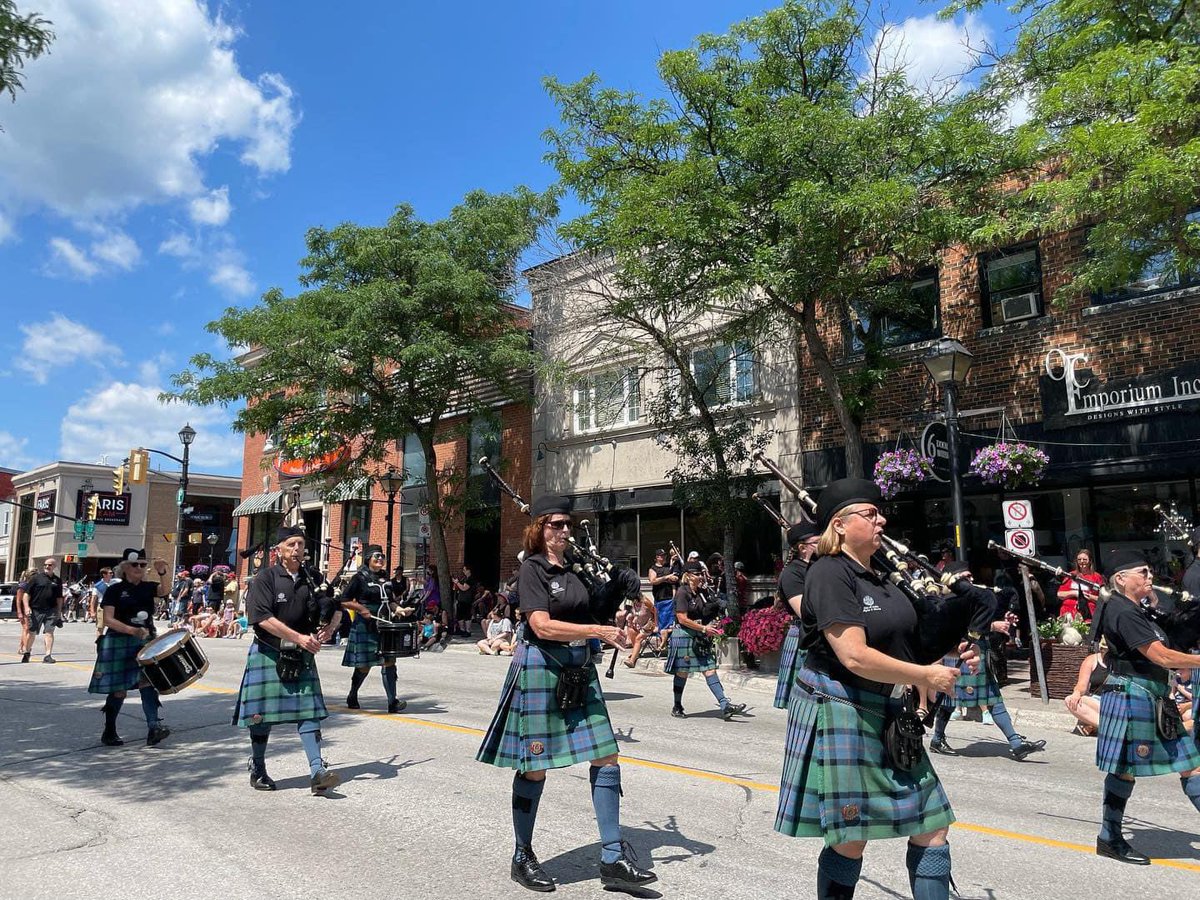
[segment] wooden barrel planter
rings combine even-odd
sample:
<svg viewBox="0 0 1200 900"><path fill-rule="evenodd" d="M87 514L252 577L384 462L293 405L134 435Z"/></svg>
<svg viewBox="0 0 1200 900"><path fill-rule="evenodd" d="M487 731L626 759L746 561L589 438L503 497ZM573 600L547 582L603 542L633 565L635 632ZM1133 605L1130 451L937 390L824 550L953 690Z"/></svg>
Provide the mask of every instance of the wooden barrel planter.
<svg viewBox="0 0 1200 900"><path fill-rule="evenodd" d="M1086 646L1070 646L1059 643L1043 643L1041 649L1043 660L1046 668L1048 695L1050 699L1062 699L1071 693L1077 680L1080 666L1090 651ZM1029 695L1040 697L1040 689L1037 669L1031 653Z"/></svg>

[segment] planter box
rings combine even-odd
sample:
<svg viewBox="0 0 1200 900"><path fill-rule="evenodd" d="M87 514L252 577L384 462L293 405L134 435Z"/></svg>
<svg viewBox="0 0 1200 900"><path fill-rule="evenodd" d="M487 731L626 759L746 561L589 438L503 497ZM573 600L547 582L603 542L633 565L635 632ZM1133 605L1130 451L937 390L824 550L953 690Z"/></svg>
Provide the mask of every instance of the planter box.
<svg viewBox="0 0 1200 900"><path fill-rule="evenodd" d="M739 642L735 639L730 639L725 641L717 660L718 666L721 670L730 671L743 669ZM769 675L778 671L781 652L776 651L757 656L758 666L757 673Z"/></svg>
<svg viewBox="0 0 1200 900"><path fill-rule="evenodd" d="M1086 646L1074 647L1057 643L1042 645L1041 650L1046 669L1048 693L1049 699L1063 699L1071 692L1077 680L1080 666L1090 652ZM1029 692L1031 696L1040 697L1040 691L1037 668L1031 651L1029 664L1030 668L1030 683Z"/></svg>

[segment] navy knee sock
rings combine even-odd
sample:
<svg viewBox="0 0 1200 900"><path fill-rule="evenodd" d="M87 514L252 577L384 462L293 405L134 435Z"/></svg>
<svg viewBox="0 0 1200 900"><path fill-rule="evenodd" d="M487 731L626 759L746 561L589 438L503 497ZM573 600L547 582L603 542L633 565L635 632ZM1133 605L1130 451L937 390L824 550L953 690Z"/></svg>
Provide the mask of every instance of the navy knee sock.
<svg viewBox="0 0 1200 900"><path fill-rule="evenodd" d="M1181 778L1181 785L1185 794L1191 801L1198 811L1200 811L1200 774Z"/></svg>
<svg viewBox="0 0 1200 900"><path fill-rule="evenodd" d="M386 697L390 705L396 701L397 683L397 674L395 666L386 666L382 668L382 679Z"/></svg>
<svg viewBox="0 0 1200 900"><path fill-rule="evenodd" d="M1134 789L1134 782L1122 779L1113 774L1108 774L1105 779L1101 829L1099 836L1102 840L1112 842L1122 837L1121 826L1127 802Z"/></svg>
<svg viewBox="0 0 1200 900"><path fill-rule="evenodd" d="M271 725L250 725L249 729L251 740L252 759L256 767L262 769L265 765L265 755L271 729Z"/></svg>
<svg viewBox="0 0 1200 900"><path fill-rule="evenodd" d="M113 694L109 694L104 705L105 725L105 732L110 733L116 733L116 721L124 701L124 697Z"/></svg>
<svg viewBox="0 0 1200 900"><path fill-rule="evenodd" d="M310 768L310 775L315 776L324 769L324 764L321 758L320 747L321 734L319 723L313 719L298 724L297 730L303 745Z"/></svg>
<svg viewBox="0 0 1200 900"><path fill-rule="evenodd" d="M681 708L684 689L687 683L687 675L675 674L673 681L673 687L674 703L675 707Z"/></svg>
<svg viewBox="0 0 1200 900"><path fill-rule="evenodd" d="M621 788L621 774L619 764L600 766L590 766L590 776L592 799L602 844L601 861L605 863L615 862L622 857L621 834L619 819Z"/></svg>
<svg viewBox="0 0 1200 900"><path fill-rule="evenodd" d="M948 845L932 847L922 847L909 843L906 858L913 900L948 900L951 865L950 849Z"/></svg>
<svg viewBox="0 0 1200 900"><path fill-rule="evenodd" d="M160 705L158 693L153 687L144 687L139 689L142 707L148 728L153 729L159 724L159 719L158 710Z"/></svg>
<svg viewBox="0 0 1200 900"><path fill-rule="evenodd" d="M944 698L942 704L935 715L934 725L932 731L932 740L944 740L947 726L953 712L953 701L949 698Z"/></svg>
<svg viewBox="0 0 1200 900"><path fill-rule="evenodd" d="M519 772L514 775L512 791L512 811L515 843L517 849L531 848L533 834L538 808L545 784L545 779L535 780L525 779Z"/></svg>
<svg viewBox="0 0 1200 900"><path fill-rule="evenodd" d="M723 708L728 704L728 700L724 693L719 677L716 673L705 675L706 683L721 707Z"/></svg>
<svg viewBox="0 0 1200 900"><path fill-rule="evenodd" d="M852 900L862 867L862 859L853 859L840 855L827 845L818 857L817 884L817 900Z"/></svg>
<svg viewBox="0 0 1200 900"><path fill-rule="evenodd" d="M1003 701L999 701L991 706L990 710L994 723L1002 732L1008 741L1010 748L1015 749L1021 745L1023 739L1016 732L1009 714Z"/></svg>

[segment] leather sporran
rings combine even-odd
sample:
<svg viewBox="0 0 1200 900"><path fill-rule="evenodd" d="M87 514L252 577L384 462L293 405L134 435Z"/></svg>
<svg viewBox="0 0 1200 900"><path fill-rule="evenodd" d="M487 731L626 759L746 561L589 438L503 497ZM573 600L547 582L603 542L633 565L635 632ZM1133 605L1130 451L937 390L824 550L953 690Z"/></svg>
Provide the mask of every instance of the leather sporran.
<svg viewBox="0 0 1200 900"><path fill-rule="evenodd" d="M692 642L694 655L698 657L706 657L710 659L715 658L715 645L713 639L707 635L692 635Z"/></svg>
<svg viewBox="0 0 1200 900"><path fill-rule="evenodd" d="M587 703L591 679L594 668L590 666L565 666L558 672L558 682L556 690L556 699L561 712L568 712L584 707Z"/></svg>
<svg viewBox="0 0 1200 900"><path fill-rule="evenodd" d="M294 684L300 681L305 667L304 652L298 645L290 641L281 641L276 662L276 670L279 680L286 684Z"/></svg>
<svg viewBox="0 0 1200 900"><path fill-rule="evenodd" d="M1156 729L1160 737L1165 741L1177 740L1186 735L1183 719L1176 703L1171 698L1156 698L1154 702Z"/></svg>
<svg viewBox="0 0 1200 900"><path fill-rule="evenodd" d="M920 763L924 754L922 738L926 731L919 717L912 711L906 709L891 717L885 725L883 740L886 752L893 766L900 771L910 771Z"/></svg>

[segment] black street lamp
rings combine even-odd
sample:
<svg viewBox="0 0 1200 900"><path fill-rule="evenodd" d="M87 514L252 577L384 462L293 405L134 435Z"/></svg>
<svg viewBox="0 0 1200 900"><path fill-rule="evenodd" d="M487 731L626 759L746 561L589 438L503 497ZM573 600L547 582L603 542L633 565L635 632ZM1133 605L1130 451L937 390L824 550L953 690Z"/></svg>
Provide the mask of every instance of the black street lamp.
<svg viewBox="0 0 1200 900"><path fill-rule="evenodd" d="M175 558L172 575L178 572L182 557L185 538L183 531L183 523L184 509L188 485L189 449L195 438L197 433L188 423L177 433L183 448L180 482L177 497L177 520Z"/></svg>
<svg viewBox="0 0 1200 900"><path fill-rule="evenodd" d="M387 496L387 511L386 516L387 534L386 563L387 577L392 577L393 516L396 495L403 489L407 476L405 472L398 472L390 465L386 472L378 479L380 486Z"/></svg>
<svg viewBox="0 0 1200 900"><path fill-rule="evenodd" d="M973 362L973 356L958 340L943 338L924 357L923 362L934 382L941 387L944 399L950 469L952 511L954 527L955 559L959 561L966 561L966 551L963 539L964 517L958 443L959 434L956 401L957 390L964 382Z"/></svg>
<svg viewBox="0 0 1200 900"><path fill-rule="evenodd" d="M209 568L211 573L215 565L215 547L219 540L219 536L215 533L210 533L206 539L210 547L210 563Z"/></svg>

